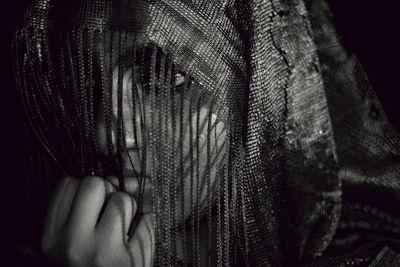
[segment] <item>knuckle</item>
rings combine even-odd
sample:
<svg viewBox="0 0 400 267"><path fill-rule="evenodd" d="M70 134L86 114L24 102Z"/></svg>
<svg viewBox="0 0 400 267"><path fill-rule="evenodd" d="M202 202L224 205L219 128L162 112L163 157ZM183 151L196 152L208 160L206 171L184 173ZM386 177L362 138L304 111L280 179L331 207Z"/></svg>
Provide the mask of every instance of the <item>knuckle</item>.
<svg viewBox="0 0 400 267"><path fill-rule="evenodd" d="M61 178L61 179L58 184L58 186L62 188L66 188L78 183L78 180L76 178L69 176L68 176Z"/></svg>
<svg viewBox="0 0 400 267"><path fill-rule="evenodd" d="M122 244L113 244L112 248L108 245L101 245L96 248L90 260L92 264L91 266L96 267L102 267L119 266L117 267L126 266L132 266L132 261L130 260L126 250L126 247Z"/></svg>
<svg viewBox="0 0 400 267"><path fill-rule="evenodd" d="M75 178L71 176L66 176L62 178L61 181L62 182L66 184L73 183L77 181L77 178Z"/></svg>
<svg viewBox="0 0 400 267"><path fill-rule="evenodd" d="M93 249L91 242L83 242L69 236L70 237L65 237L59 245L60 254L61 256L60 258L67 263L67 266L86 266L88 259L91 257Z"/></svg>
<svg viewBox="0 0 400 267"><path fill-rule="evenodd" d="M109 202L113 204L121 205L121 204L125 206L126 205L131 205L132 201L131 197L127 194L122 192L116 192L111 195Z"/></svg>
<svg viewBox="0 0 400 267"><path fill-rule="evenodd" d="M93 176L89 176L91 177L86 177L82 180L81 185L83 188L93 190L93 191L104 190L105 188L104 180L102 178Z"/></svg>
<svg viewBox="0 0 400 267"><path fill-rule="evenodd" d="M111 205L115 207L122 208L135 211L137 207L135 206L137 205L135 200L130 196L126 193L120 192L115 192L117 193L112 193L112 194L109 200L109 205Z"/></svg>
<svg viewBox="0 0 400 267"><path fill-rule="evenodd" d="M96 252L92 259L93 265L93 266L97 267L110 266L107 263L109 255L103 251L101 250L100 250Z"/></svg>
<svg viewBox="0 0 400 267"><path fill-rule="evenodd" d="M63 251L63 256L64 260L68 263L68 266L81 266L81 265L84 260L82 259L80 249L79 251L76 247L70 246L69 247L65 247Z"/></svg>
<svg viewBox="0 0 400 267"><path fill-rule="evenodd" d="M108 182L110 181L105 180L104 183L107 195L108 194L115 192L115 188L112 183Z"/></svg>
<svg viewBox="0 0 400 267"><path fill-rule="evenodd" d="M52 262L62 262L67 264L67 266L81 266L84 259L82 256L82 249L78 248L75 243L69 242L65 240L59 240L55 243L50 243L42 240L40 246L41 244L41 250L46 259Z"/></svg>

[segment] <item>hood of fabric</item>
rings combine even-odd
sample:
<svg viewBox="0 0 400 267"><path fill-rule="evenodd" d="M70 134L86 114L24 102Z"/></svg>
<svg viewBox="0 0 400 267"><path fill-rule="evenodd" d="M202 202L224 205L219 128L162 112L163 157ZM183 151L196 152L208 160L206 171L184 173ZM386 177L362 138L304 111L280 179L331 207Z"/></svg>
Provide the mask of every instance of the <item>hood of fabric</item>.
<svg viewBox="0 0 400 267"><path fill-rule="evenodd" d="M200 266L200 222L203 217L211 226L216 219L216 230L208 228L208 243L216 246L216 262L228 265L243 261L252 266L278 265L315 259L323 253L335 234L342 211L343 164L350 148L341 142L353 134L349 126L343 130L343 121L357 113L343 112L342 95L351 91L356 101L347 103L353 107L364 101L358 98L356 81L362 80L344 71L355 68L339 42L331 25L329 9L323 1L228 1L177 0L145 1L44 1L34 0L28 9L24 23L17 32L14 44L15 66L17 81L33 134L64 173L79 176L104 174L105 164L98 156L100 150L96 137L96 113L103 112L109 164L123 182L122 160L126 149L123 99L126 70L140 78L142 88L147 88L149 109L139 116L142 120L133 124L132 132L145 136L149 152L141 157L151 157L151 180L154 188L157 262L167 262L174 265L181 254L176 247L176 238L171 229L185 232L177 217L170 221L162 219L181 208L178 189L180 182L170 178L184 176L185 170L181 169L184 147L179 141L189 136L192 162L188 171L193 185L199 184L200 171L195 168L202 152L197 137L204 136L207 149L205 162L209 170L212 165L211 139L213 135L214 115L225 125L226 136L223 146L224 155L215 173L205 173L207 198L206 209L193 200L187 223L194 232L192 262ZM185 96L175 99L175 91L182 77ZM198 186L190 195L201 199L202 189ZM145 119L151 121L145 133L142 126ZM201 109L209 108L203 117ZM391 150L387 145L383 154ZM204 116L205 124L199 123Z"/></svg>

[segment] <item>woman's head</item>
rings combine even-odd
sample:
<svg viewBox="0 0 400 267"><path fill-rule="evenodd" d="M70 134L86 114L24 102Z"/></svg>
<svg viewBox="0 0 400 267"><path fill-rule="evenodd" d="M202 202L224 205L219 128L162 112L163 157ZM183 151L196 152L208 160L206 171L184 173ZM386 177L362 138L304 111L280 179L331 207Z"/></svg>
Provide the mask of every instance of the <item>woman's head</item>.
<svg viewBox="0 0 400 267"><path fill-rule="evenodd" d="M168 191L164 185L169 183L171 191L176 191L175 202L177 206L179 221L184 223L189 216L193 207L202 213L207 205L207 194L214 195L217 175L222 173L224 164L223 160L226 149L226 130L224 122L218 118L218 109L213 110L213 96L205 92L204 88L186 74L177 70L178 69L167 56L158 49L153 47L135 49L135 54L123 55L123 61L118 64L118 56L116 52L109 49L106 53L106 58L116 58L110 66L112 85L110 99L104 96L96 117L96 138L101 156L111 162L120 160L120 169L124 180L136 180L137 185L135 195L140 196L139 191L146 192L144 199L144 212L151 210L152 191L156 189L157 195L162 195ZM107 176L117 176L121 173L115 167L102 172ZM197 194L192 206L190 205L192 194ZM104 105L104 101L109 103L108 110ZM140 189L143 182L145 188ZM155 188L154 183L161 187Z"/></svg>
<svg viewBox="0 0 400 267"><path fill-rule="evenodd" d="M154 211L158 251L165 245L171 250L173 241L170 232L184 231L189 224L191 231L197 232L200 219L207 218L209 225L214 214L228 222L228 209L224 210L221 206L230 207L230 200L237 195L232 188L234 183L230 177L238 172L243 161L236 161L235 155L242 153L241 145L243 131L241 118L244 118L243 61L238 47L224 37L224 33L216 31L217 35L204 35L195 27L205 25L188 23L176 16L190 7L172 1L173 9L168 9L168 3L161 2L153 5L152 1L137 1L127 4L133 13L127 14L123 2L111 6L109 1L74 1L69 4L56 1L50 6L46 1L36 1L29 10L25 26L17 34L15 49L17 78L32 131L48 154L65 174L80 177L95 175L106 178L138 198L139 211L144 213ZM215 243L224 235L220 229L208 242ZM199 242L193 240L197 250ZM213 43L211 37L219 41Z"/></svg>

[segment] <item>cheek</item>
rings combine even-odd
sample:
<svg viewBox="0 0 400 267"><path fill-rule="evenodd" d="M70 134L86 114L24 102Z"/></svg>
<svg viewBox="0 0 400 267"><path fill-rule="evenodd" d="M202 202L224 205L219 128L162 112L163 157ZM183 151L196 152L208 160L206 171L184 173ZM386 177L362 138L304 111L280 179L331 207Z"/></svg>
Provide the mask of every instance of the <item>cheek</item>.
<svg viewBox="0 0 400 267"><path fill-rule="evenodd" d="M217 122L217 114L211 114L211 120L209 120L209 109L203 106L199 111L194 113L192 117L192 138L191 140L189 123L186 124L184 132L183 151L185 158L185 168L187 171L190 167L190 156L191 146L192 144L193 160L195 164L199 163L200 168L200 177L206 173L208 157L208 152L210 155L211 170L215 170L219 164L221 165L225 149L226 130L223 122ZM199 119L199 133L198 148L197 146L197 119ZM209 134L209 124L210 122L211 130ZM208 143L209 142L209 151L207 149Z"/></svg>
<svg viewBox="0 0 400 267"><path fill-rule="evenodd" d="M216 170L222 163L223 158L225 150L225 146L226 132L224 124L221 122L217 122L217 117L214 113L211 116L211 130L209 138L208 135L208 125L206 125L202 131L201 131L199 143L200 148L199 151L199 156L200 172L204 172L201 174L205 174L207 167L208 153L210 154L211 172L215 172ZM210 152L207 151L207 142L209 142L209 146ZM208 117L205 122L208 124Z"/></svg>
<svg viewBox="0 0 400 267"><path fill-rule="evenodd" d="M225 125L221 122L217 122L217 115L213 114L211 116L211 130L210 134L208 133L209 111L207 108L201 108L199 113L200 131L198 154L195 140L192 140L193 158L194 166L191 166L190 159L190 141L189 129L185 130L184 147L185 160L184 167L185 171L184 184L185 189L184 193L185 211L185 217L188 218L192 208L190 203L193 198L192 193L196 195L197 190L199 190L199 198L194 201L199 205L201 212L204 211L207 206L207 185L208 181L207 174L209 173L209 180L212 197L215 195L216 178L218 170L222 168L225 151L226 131ZM192 119L193 136L196 137L197 117L198 113L194 113ZM192 168L194 179L191 181L190 169ZM208 153L207 144L209 139L209 147L210 151ZM197 171L197 163L198 165L198 174ZM211 158L207 158L209 154Z"/></svg>

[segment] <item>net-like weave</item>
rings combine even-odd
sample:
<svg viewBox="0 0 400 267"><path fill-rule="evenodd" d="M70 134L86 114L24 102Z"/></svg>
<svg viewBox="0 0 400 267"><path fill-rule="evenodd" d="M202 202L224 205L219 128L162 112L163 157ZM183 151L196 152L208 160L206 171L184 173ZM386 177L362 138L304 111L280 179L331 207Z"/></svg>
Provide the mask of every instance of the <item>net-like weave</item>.
<svg viewBox="0 0 400 267"><path fill-rule="evenodd" d="M356 59L344 50L334 30L328 5L322 0L303 1L265 0L261 1L147 0L127 1L92 0L80 1L34 0L28 8L24 22L17 32L14 44L15 70L18 86L29 122L31 137L37 140L64 175L83 177L89 175L117 175L124 191L122 157L126 149L125 139L124 108L131 108L133 115L132 131L145 147L140 153L140 167L136 166L142 196L145 188L146 158L150 157L156 249L155 265L178 265L184 262L196 265L227 265L274 266L304 263L323 265L321 257L329 259L325 262L361 264L373 260L372 248L339 256L335 254L344 242L349 247L377 232L382 236L399 236L400 220L395 216L399 201L399 135L389 123L366 77ZM138 95L135 86L130 89L131 106L124 102L124 76L126 72L137 75L147 95ZM96 135L96 121L100 111L104 120L109 160L102 159ZM223 122L226 137L220 145L212 142L218 122ZM185 158L183 140L189 138L189 156ZM190 201L186 201L184 192L190 192ZM202 146L199 141L205 135L206 145ZM200 156L204 148L207 156L204 160ZM178 79L184 77L184 83L178 86ZM203 223L207 225L204 237L202 230ZM57 178L49 175L51 185ZM215 164L218 171L210 172ZM201 165L208 171L202 174Z"/></svg>

